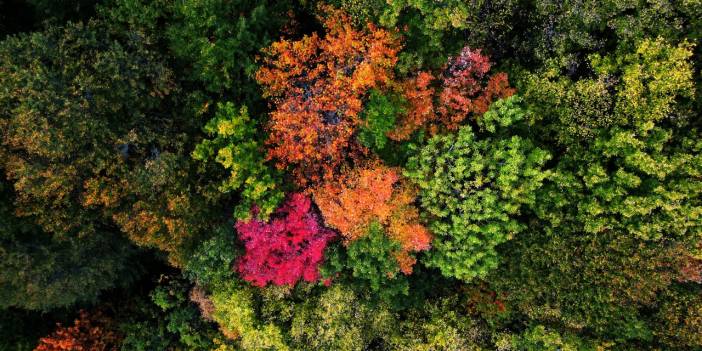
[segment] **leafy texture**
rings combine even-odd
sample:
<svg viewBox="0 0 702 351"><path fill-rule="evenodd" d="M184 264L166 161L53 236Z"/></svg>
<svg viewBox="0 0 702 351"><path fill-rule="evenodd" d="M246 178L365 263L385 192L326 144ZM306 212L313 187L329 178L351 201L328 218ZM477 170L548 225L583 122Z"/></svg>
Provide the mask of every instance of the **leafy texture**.
<svg viewBox="0 0 702 351"><path fill-rule="evenodd" d="M419 223L418 211L412 204L415 199L415 190L401 179L397 170L380 165L371 166L354 170L340 178L339 183L327 183L314 191L314 198L321 211L327 225L339 230L348 244L367 235L371 224L376 226L375 231L384 231L388 237L399 244L399 249L392 253L397 259L400 270L406 274L410 274L415 260L411 253L429 249L432 237L428 230ZM395 272L384 272L393 276Z"/></svg>
<svg viewBox="0 0 702 351"><path fill-rule="evenodd" d="M265 164L260 144L256 140L256 128L249 116L247 108L243 107L237 110L232 103L219 104L215 117L203 129L215 139L205 140L197 145L193 153L193 158L204 161L213 158L226 169L230 172L230 176L220 187L221 192L226 192L242 190L241 195L242 200L235 211L235 218L246 219L250 213L252 206L256 205L262 217L267 218L276 208L284 196L277 184L276 174Z"/></svg>
<svg viewBox="0 0 702 351"><path fill-rule="evenodd" d="M510 133L505 128L509 126L514 115L514 108L521 117L525 113L518 104L517 97L498 105L490 122L504 121L500 133L478 138L470 126L463 126L456 134L435 136L410 160L405 174L419 185L422 208L426 211L432 232L436 235L433 245L435 250L430 251L426 261L428 265L439 268L444 275L469 281L476 277L483 277L500 263L495 246L510 240L526 226L518 219L524 205L535 204L534 191L538 189L549 173L541 169L550 156L547 152L534 146L530 140Z"/></svg>
<svg viewBox="0 0 702 351"><path fill-rule="evenodd" d="M246 251L237 264L237 269L243 278L257 286L264 286L269 283L277 285L293 285L301 279L312 283L319 279L318 265L324 260L324 250L328 243L335 235L332 231L322 226L319 217L312 209L310 199L301 194L293 194L276 212L269 222L264 222L256 219L237 222L236 227L239 237L244 243Z"/></svg>
<svg viewBox="0 0 702 351"><path fill-rule="evenodd" d="M493 101L513 95L515 90L510 88L506 73L501 72L491 76L487 74L492 66L487 56L481 54L479 50L473 50L468 47L464 47L458 56L450 58L448 64L443 68L441 78L437 80L431 73L421 72L403 84L404 93L410 107L397 124L398 128L390 132L389 136L396 140L406 140L416 130L423 127L428 128L433 134L443 129L456 130L468 118L477 119L486 112Z"/></svg>
<svg viewBox="0 0 702 351"><path fill-rule="evenodd" d="M119 334L110 329L111 320L98 312L92 315L85 311L81 310L79 316L74 322L73 326L67 327L63 327L59 324L57 329L52 335L42 338L34 351L61 351L84 350L107 351L119 349L120 342L120 338Z"/></svg>
<svg viewBox="0 0 702 351"><path fill-rule="evenodd" d="M313 34L298 41L280 41L272 44L266 51L266 57L256 76L259 83L263 86L264 94L272 102L273 110L270 115L269 158L275 159L279 168L290 168L298 185L308 185L324 180L331 180L348 158L360 153L352 135L361 121L359 114L362 108L362 99L369 90L386 84L393 78L392 71L400 44L391 32L377 28L370 24L364 31L354 30L347 15L337 10L326 9L327 14L323 21L326 32L324 37Z"/></svg>

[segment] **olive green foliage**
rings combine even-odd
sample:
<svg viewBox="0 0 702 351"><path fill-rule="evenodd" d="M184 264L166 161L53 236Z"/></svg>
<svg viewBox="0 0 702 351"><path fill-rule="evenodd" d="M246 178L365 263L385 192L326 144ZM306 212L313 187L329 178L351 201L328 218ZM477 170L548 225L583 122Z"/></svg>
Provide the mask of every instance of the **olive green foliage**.
<svg viewBox="0 0 702 351"><path fill-rule="evenodd" d="M199 243L191 252L183 268L184 275L189 279L206 288L213 288L224 284L235 277L232 266L239 250L236 246L233 223L227 222L221 226L217 227L212 237Z"/></svg>
<svg viewBox="0 0 702 351"><path fill-rule="evenodd" d="M123 230L137 243L174 252L207 225L210 208L203 206L206 200L191 183L193 168L186 151L188 139L186 131L192 133L192 122L163 111L171 104L169 95L175 91L172 73L137 33L129 38L114 37L100 21L86 24L70 24L63 28L51 27L45 31L10 38L0 44L0 61L2 65L0 100L0 129L3 134L0 156L6 176L16 189L19 214L34 217L45 231L61 236Z"/></svg>
<svg viewBox="0 0 702 351"><path fill-rule="evenodd" d="M400 272L394 253L401 251L401 244L388 238L379 222L374 222L369 225L367 235L350 243L345 250L340 247L334 247L326 253L327 266L322 273L334 281L343 276L345 268L350 270L350 283L358 287L360 292L370 289L371 295L376 296L387 302L392 302L394 298L401 299L409 293L409 284L406 276Z"/></svg>
<svg viewBox="0 0 702 351"><path fill-rule="evenodd" d="M695 19L695 8L700 6L698 1L657 0L651 1L607 0L568 1L540 0L534 2L534 8L528 19L532 28L521 37L522 43L518 44L525 51L530 51L534 58L541 61L556 57L566 62L572 74L584 67L584 59L579 53L591 52L618 45L626 46L631 49L643 38L661 37L674 40L682 39L680 34L687 32L694 23L689 20Z"/></svg>
<svg viewBox="0 0 702 351"><path fill-rule="evenodd" d="M557 331L551 330L542 325L537 325L526 330L522 333L517 335L511 335L509 339L505 338L496 342L497 346L507 346L511 349L530 351L551 350L573 351L586 350L595 350L594 345L585 344L577 338L570 335L562 335Z"/></svg>
<svg viewBox="0 0 702 351"><path fill-rule="evenodd" d="M481 121L480 126L484 129L497 131L478 138L470 126L464 126L455 134L434 136L408 163L405 175L414 181L420 188L421 207L425 211L431 230L436 236L425 261L427 265L439 268L445 276L469 281L477 277L483 277L499 264L499 257L494 247L511 239L526 227L519 218L525 205L533 205L536 201L535 192L550 173L542 168L550 156L547 152L534 146L530 139L511 134L512 123L524 118L525 112L520 106L518 96L493 105L488 118Z"/></svg>
<svg viewBox="0 0 702 351"><path fill-rule="evenodd" d="M100 293L108 289L129 284L142 272L142 267L134 260L136 251L127 240L109 232L101 233L99 237L93 236L81 239L56 237L44 232L29 219L14 217L13 194L4 184L0 183L0 282L0 309L11 307L43 311L65 307L70 307L76 304L96 301Z"/></svg>
<svg viewBox="0 0 702 351"><path fill-rule="evenodd" d="M659 295L672 293L680 264L678 260L697 255L700 232L702 173L701 145L694 115L687 108L686 100L693 96L692 73L689 48L685 43L675 47L659 39L643 41L630 53L623 48L619 55L593 59L596 72L608 75L615 93L607 108L594 109L590 103L562 106L558 99L541 99L540 86L551 92L554 87L546 85L529 86L526 96L530 106L544 106L540 111L556 111L543 117L548 123L536 123L557 133L543 132L568 148L559 156L551 178L537 194L537 201L531 206L538 219L522 238L505 246L503 256L509 258L498 272L488 278L498 290L504 291L511 306L528 319L557 322L569 329L592 331L603 337L621 340L633 339L653 342L662 320L649 318L650 310L659 308ZM566 94L577 94L584 86L600 84L602 77L573 83L561 81ZM568 137L567 130L577 129L580 121L567 118L585 110L590 122L580 127L588 129L587 133ZM580 100L587 101L593 95L582 94ZM695 340L684 347L698 347Z"/></svg>
<svg viewBox="0 0 702 351"><path fill-rule="evenodd" d="M702 350L702 0L315 0L311 1L197 0L0 0L0 350L31 350L59 324L70 326L79 309L105 317L124 350L300 351L305 350L409 351L548 350ZM320 281L258 288L241 279L235 267L246 246L234 225L237 219L271 220L284 194L322 191L294 185L283 169L270 168L267 128L274 99L264 100L255 79L262 50L296 53L280 56L281 76L311 81L308 87L294 87L302 99L289 113L331 109L357 112L349 123L326 118L318 127L333 138L313 140L323 148L336 149L333 136L347 135L349 154L337 155L344 174L368 163L397 168L405 176L397 186L412 186L405 201L417 207L420 223L431 231L431 246L411 258L396 255L405 249L372 220L357 240L331 242L324 253ZM502 100L471 98L483 81L461 87L459 102L440 98L448 75L446 61L467 46L488 56L493 70L507 73L516 95ZM450 131L424 124L401 143L388 137L411 107L406 98L430 98L433 111L416 110L415 122L432 119L453 104L472 104L485 113ZM375 87L348 104L326 90L322 80L333 80L335 92ZM340 68L316 76L298 56L331 59L320 64ZM385 30L399 42L398 52L377 45ZM420 72L435 78L417 91L408 85ZM318 51L331 38L350 55ZM295 222L285 228L294 247L306 248L307 241L297 242ZM398 234L413 230L400 217L388 222ZM306 265L286 265L285 257L277 257L284 275ZM354 205L333 216L363 216ZM392 57L380 66L374 65L376 55ZM401 273L397 260L413 268ZM324 226L323 215L311 223ZM373 81L384 72L383 85Z"/></svg>
<svg viewBox="0 0 702 351"><path fill-rule="evenodd" d="M204 130L214 139L207 139L197 145L192 155L194 159L202 161L214 159L230 172L229 178L224 181L220 187L221 192L240 191L241 200L235 211L235 217L239 219L249 218L251 209L254 205L258 208L260 217L266 218L277 208L284 195L278 184L280 182L274 170L265 163L261 144L256 138L257 133L255 124L250 118L246 107L237 108L231 103L220 103L214 118L205 125Z"/></svg>
<svg viewBox="0 0 702 351"><path fill-rule="evenodd" d="M403 32L406 39L406 49L400 56L399 70L406 72L422 67L436 68L444 64L447 57L459 51L463 45L483 48L494 56L500 56L508 50L513 39L517 8L517 2L513 0L476 1L449 0L440 2L429 0L394 0L387 2L379 12L379 23L387 27L407 28Z"/></svg>
<svg viewBox="0 0 702 351"><path fill-rule="evenodd" d="M350 289L339 284L335 284L322 293L318 299L310 299L296 309L291 323L290 332L291 337L299 347L295 349L302 350L312 349L319 350L333 350L356 351L366 350L371 343L387 337L394 331L394 318L387 308L382 305L378 306L369 305L361 299Z"/></svg>
<svg viewBox="0 0 702 351"><path fill-rule="evenodd" d="M9 38L1 44L0 59L2 66L0 100L0 128L4 135L1 154L7 177L14 182L22 212L28 215L36 215L39 223L50 232L66 232L74 229L85 231L95 228L89 223L96 218L95 212L83 210L78 195L84 179L96 174L119 171L121 167L109 167L110 163L120 164L121 153L129 155L129 132L148 109L158 105L158 95L166 94L170 89L169 72L145 52L134 46L124 46L110 40L108 35L95 26L72 25L64 29L52 28L46 32ZM146 145L152 142L148 129L131 133Z"/></svg>
<svg viewBox="0 0 702 351"><path fill-rule="evenodd" d="M254 288L236 283L232 281L214 291L211 298L215 308L212 317L219 325L225 335L237 336L240 350L290 350L279 327L272 323L261 321L257 316L255 293Z"/></svg>
<svg viewBox="0 0 702 351"><path fill-rule="evenodd" d="M702 296L698 285L691 288L687 288L681 287L671 291L667 294L663 295L661 305L655 319L658 323L653 325L654 331L654 335L661 340L662 344L669 345L682 349L689 348L699 348L702 343Z"/></svg>
<svg viewBox="0 0 702 351"><path fill-rule="evenodd" d="M404 320L397 325L398 333L391 336L389 344L391 349L414 351L434 350L439 351L448 351L479 350L483 349L480 341L486 337L487 330L478 321L467 314L464 301L456 295L437 299L425 305L423 309L412 310Z"/></svg>
<svg viewBox="0 0 702 351"><path fill-rule="evenodd" d="M128 301L127 313L118 314L118 329L124 336L121 349L142 351L155 350L212 350L224 337L213 324L203 319L196 305L190 301L188 296L189 286L188 282L174 277L162 276L154 290L150 292L147 299L139 298L134 301Z"/></svg>

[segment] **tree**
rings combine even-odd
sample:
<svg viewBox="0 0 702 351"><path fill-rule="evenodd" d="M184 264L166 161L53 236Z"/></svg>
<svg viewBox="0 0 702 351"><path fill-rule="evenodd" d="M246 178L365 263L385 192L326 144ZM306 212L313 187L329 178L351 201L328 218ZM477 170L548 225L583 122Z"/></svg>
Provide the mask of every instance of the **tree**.
<svg viewBox="0 0 702 351"><path fill-rule="evenodd" d="M401 95L392 93L384 94L378 90L373 89L370 94L369 99L360 115L363 121L358 134L358 140L364 146L369 148L377 153L385 148L388 143L388 138L387 134L391 132L395 125L397 117L401 114L405 113L405 101Z"/></svg>
<svg viewBox="0 0 702 351"><path fill-rule="evenodd" d="M355 169L340 177L338 182L324 184L313 191L315 202L319 207L327 225L339 230L343 237L346 245L367 235L371 224L376 223L381 231L400 246L400 250L393 252L400 270L406 274L410 274L415 260L412 253L429 249L432 237L428 230L419 223L419 214L412 204L415 199L416 191L400 178L398 170L378 164L372 164L366 167ZM382 272L393 275L397 272Z"/></svg>
<svg viewBox="0 0 702 351"><path fill-rule="evenodd" d="M256 140L256 127L249 116L247 107L242 107L237 110L232 103L218 104L218 109L214 118L208 122L204 129L213 139L207 139L198 144L192 154L195 160L206 161L213 158L225 168L230 171L230 175L220 187L220 191L225 192L241 190L241 201L235 210L235 218L245 219L249 216L252 206L257 206L260 215L265 219L276 209L284 195L279 186L278 175L271 170L264 162L264 157L261 152L262 145Z"/></svg>
<svg viewBox="0 0 702 351"><path fill-rule="evenodd" d="M370 23L365 31L354 30L348 16L339 10L323 7L326 16L322 21L327 33L322 39L314 33L297 41L284 40L274 43L266 50L263 65L256 74L257 81L262 85L265 97L269 98L273 108L270 117L268 145L269 149L268 157L275 160L280 169L290 168L297 183L302 186L313 185L324 180L331 180L348 158L355 158L362 152L352 136L360 123L359 113L362 109L362 100L370 89L377 88L390 83L400 42L392 32L376 28Z"/></svg>
<svg viewBox="0 0 702 351"><path fill-rule="evenodd" d="M391 312L383 305L377 306L369 305L356 295L354 291L340 284L336 284L323 292L318 298L311 299L301 304L295 309L290 328L291 339L302 349L339 350L359 351L368 349L371 344L385 338L394 331L395 321Z"/></svg>
<svg viewBox="0 0 702 351"><path fill-rule="evenodd" d="M253 219L246 221L238 221L236 227L240 240L244 242L246 253L238 260L237 269L243 279L250 282L256 286L262 287L269 283L277 285L294 285L301 279L312 283L319 279L318 265L324 260L324 250L331 239L335 236L334 232L322 226L319 216L313 210L311 200L301 194L292 194L275 213L269 222Z"/></svg>
<svg viewBox="0 0 702 351"><path fill-rule="evenodd" d="M202 316L192 292L196 290L191 283L181 277L171 275L161 274L155 282L155 288L149 290L139 289L131 294L117 301L115 323L123 338L119 349L140 351L159 350L189 350L198 351L213 350L225 337L217 329L210 320ZM137 288L144 288L143 285Z"/></svg>
<svg viewBox="0 0 702 351"><path fill-rule="evenodd" d="M172 54L190 66L184 70L189 80L201 82L209 92L249 104L255 104L261 99L253 77L257 69L255 57L259 50L267 46L278 33L279 29L287 19L286 12L292 5L287 1L267 1L261 2L241 0L234 1L214 0L205 2L199 1L183 1L166 5L170 11L166 33Z"/></svg>
<svg viewBox="0 0 702 351"><path fill-rule="evenodd" d="M384 229L380 223L376 221L368 225L364 236L348 244L344 250L340 247L333 247L327 251L325 264L322 274L336 281L343 280L346 268L350 271L350 283L354 286L359 288L360 293L370 291L372 298L379 297L381 301L391 303L397 296L407 296L409 292L409 284L405 274L400 274L401 264L409 265L405 262L398 262L397 253L402 251L401 245L387 236Z"/></svg>
<svg viewBox="0 0 702 351"><path fill-rule="evenodd" d="M78 318L74 320L74 325L70 327L63 327L59 324L56 331L52 335L42 338L34 351L58 351L91 350L99 351L118 350L120 344L121 336L111 328L114 328L111 319L98 312L91 314L81 309Z"/></svg>
<svg viewBox="0 0 702 351"><path fill-rule="evenodd" d="M268 323L257 318L254 291L251 287L238 285L234 282L228 282L213 292L211 299L214 306L212 317L220 326L221 331L230 339L236 340L238 348L234 350L276 350L285 351L290 349L284 339L281 329L273 323Z"/></svg>
<svg viewBox="0 0 702 351"><path fill-rule="evenodd" d="M566 112L536 117L546 121L534 125L547 125L545 133L541 128L534 131L562 151L554 161L553 175L535 195L537 200L529 205L535 216L526 234L504 246L501 254L509 260L488 279L495 289L505 294L507 306L528 319L560 324L565 328L587 331L601 337L650 343L656 340L655 332L663 322L649 316L662 307L660 295L677 294L676 281L684 279L681 268L692 252L698 252L700 232L699 222L701 182L699 129L696 113L690 111L686 100L692 96L692 68L689 63L690 51L686 44L672 45L660 40L646 40L630 51L625 46L615 55L593 58L594 72L610 75L615 93L608 108L591 110L590 104L570 106L565 109L587 111L570 120ZM562 101L541 98L537 86L530 86L527 96L530 105L544 104L542 111L557 111ZM573 90L599 83L603 77L596 77L575 83L561 82L562 86ZM566 137L582 120L586 133ZM551 95L553 86L541 85ZM581 99L586 100L594 95L583 95Z"/></svg>
<svg viewBox="0 0 702 351"><path fill-rule="evenodd" d="M433 134L445 129L456 130L469 117L476 120L487 111L493 101L513 95L515 90L509 87L507 75L504 71L488 77L491 64L487 56L482 55L479 50L473 50L468 47L464 47L458 56L450 58L448 62L444 67L438 85L436 77L427 72L421 72L402 84L405 97L409 104L408 112L401 116L396 128L387 135L396 140L407 140L417 129L426 128Z"/></svg>
<svg viewBox="0 0 702 351"><path fill-rule="evenodd" d="M14 216L15 209L12 203L14 195L3 181L0 185L1 198L0 203L0 308L16 307L31 310L45 311L72 306L79 303L94 303L102 292L118 286L125 286L133 282L144 270L137 260L136 249L116 233L106 232L84 238L60 238L45 232L28 218L18 218Z"/></svg>
<svg viewBox="0 0 702 351"><path fill-rule="evenodd" d="M450 58L444 73L442 81L442 88L439 98L438 113L442 122L449 130L455 130L464 119L471 115L478 117L487 111L492 102L499 99L506 98L514 94L515 90L509 87L507 74L502 72L492 76L488 79L486 75L491 66L488 57L481 55L480 50L472 50L468 47L464 47L458 56Z"/></svg>
<svg viewBox="0 0 702 351"><path fill-rule="evenodd" d="M548 152L535 146L531 140L513 134L509 128L515 123L524 118L525 112L520 105L518 96L494 104L488 117L481 119L479 125L488 133L479 138L468 125L461 127L456 135L452 134L435 136L409 160L405 175L417 184L420 189L421 208L426 212L430 230L436 235L432 251L428 252L426 264L440 269L443 275L469 281L477 277L483 277L500 262L495 247L511 239L526 227L519 219L523 209L536 201L534 193L550 173L542 169L550 157Z"/></svg>
<svg viewBox="0 0 702 351"><path fill-rule="evenodd" d="M139 34L128 36L112 35L103 22L94 21L87 24L69 24L64 28L50 27L44 32L12 37L0 44L0 61L2 65L0 100L0 131L3 135L0 158L6 177L15 186L18 214L25 216L33 216L45 231L60 236L89 236L95 233L124 231L138 244L158 247L173 253L173 262L179 261L177 251L210 224L211 211L215 209L198 190L205 188L192 186L194 168L188 154L188 132L192 126L190 121L162 112L175 105L169 96L174 90L173 75Z"/></svg>

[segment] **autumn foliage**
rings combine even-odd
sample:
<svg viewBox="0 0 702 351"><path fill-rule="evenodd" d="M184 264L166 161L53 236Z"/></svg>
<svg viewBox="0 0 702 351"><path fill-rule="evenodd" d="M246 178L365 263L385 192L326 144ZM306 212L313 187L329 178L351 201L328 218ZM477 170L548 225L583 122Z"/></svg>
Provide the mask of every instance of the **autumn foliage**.
<svg viewBox="0 0 702 351"><path fill-rule="evenodd" d="M407 100L409 105L408 112L402 116L395 130L391 131L388 136L395 140L407 140L412 133L423 126L428 127L430 132L435 133L442 127L455 131L468 116L478 117L487 111L493 101L511 96L515 93L515 89L510 87L507 74L502 72L489 76L491 65L487 56L481 54L480 50L474 50L468 47L464 47L459 55L449 59L439 79L428 72L420 72L414 77L407 80L401 84L404 96Z"/></svg>
<svg viewBox="0 0 702 351"><path fill-rule="evenodd" d="M315 201L328 225L339 230L347 244L367 235L370 224L376 222L381 223L390 238L400 243L402 250L395 253L401 271L410 275L415 260L410 253L429 249L432 236L420 222L417 209L412 205L416 195L415 190L402 180L397 169L377 164L366 167L356 169L341 176L338 181L326 183L314 190Z"/></svg>
<svg viewBox="0 0 702 351"><path fill-rule="evenodd" d="M244 242L246 253L238 260L237 269L243 279L250 282L254 285L262 287L270 283L277 285L293 285L301 279L312 283L319 279L318 265L323 261L325 249L329 240L336 236L333 231L322 226L318 214L313 212L311 199L299 193L291 195L288 199L271 217L269 223L258 220L242 221L237 222L236 227L239 237Z"/></svg>
<svg viewBox="0 0 702 351"><path fill-rule="evenodd" d="M120 345L121 337L113 331L109 330L110 319L98 312L92 315L85 311L81 310L78 318L74 321L74 325L70 327L64 327L59 324L57 329L49 336L41 339L39 344L33 351L99 351L118 350Z"/></svg>
<svg viewBox="0 0 702 351"><path fill-rule="evenodd" d="M282 169L290 167L298 184L303 185L332 179L346 159L354 157L361 152L353 137L354 131L360 123L358 115L362 109L362 100L369 90L389 83L393 77L392 72L400 46L397 36L393 33L370 24L362 31L355 29L347 15L340 11L324 7L327 16L322 20L327 34L323 37L313 34L296 41L284 40L274 43L265 51L266 56L256 77L273 107L270 117L268 145L269 149L268 157L275 160L278 167Z"/></svg>

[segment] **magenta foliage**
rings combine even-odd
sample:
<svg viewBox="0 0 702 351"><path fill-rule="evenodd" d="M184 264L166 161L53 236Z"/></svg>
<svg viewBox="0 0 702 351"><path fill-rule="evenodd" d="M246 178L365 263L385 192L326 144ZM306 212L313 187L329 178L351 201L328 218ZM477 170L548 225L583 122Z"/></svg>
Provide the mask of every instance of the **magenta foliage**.
<svg viewBox="0 0 702 351"><path fill-rule="evenodd" d="M313 211L310 199L302 194L292 194L284 204L277 210L268 223L253 219L249 221L238 221L236 227L239 237L245 244L245 254L238 262L237 268L243 279L250 282L254 285L262 287L270 282L276 285L293 285L301 279L310 282L314 282L320 279L318 268L324 258L324 251L328 243L336 234L330 229L323 227L318 214Z"/></svg>

